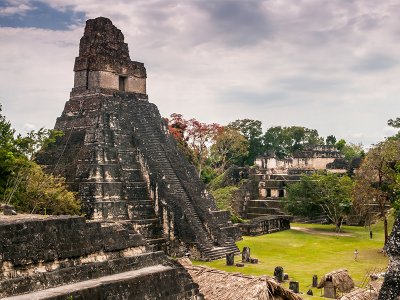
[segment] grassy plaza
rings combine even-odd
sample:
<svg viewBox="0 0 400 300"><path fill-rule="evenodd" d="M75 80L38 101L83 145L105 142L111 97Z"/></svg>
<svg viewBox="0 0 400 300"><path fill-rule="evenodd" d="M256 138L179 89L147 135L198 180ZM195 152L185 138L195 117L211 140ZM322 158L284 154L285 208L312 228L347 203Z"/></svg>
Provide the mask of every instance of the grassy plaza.
<svg viewBox="0 0 400 300"><path fill-rule="evenodd" d="M293 223L290 230L254 237L246 236L236 244L241 250L246 246L251 248L251 257L260 259L258 264L247 264L242 268L234 266L226 266L225 259L209 262L194 262L230 272L240 272L244 274L273 276L274 268L281 265L291 280L299 281L303 299L320 299L321 291L316 288L312 288L314 296L307 296L306 292L311 288L313 275L318 275L318 282L325 273L342 268L347 269L357 287L362 283L366 274L372 270L382 271L386 269L389 260L382 251L384 240L383 226L381 222L371 226L373 236L371 240L368 227L343 226L341 233L337 234L334 231L334 225L303 224ZM354 252L356 248L359 253L355 261ZM235 262L241 261L241 256L235 256ZM391 229L393 217L390 222ZM284 283L288 287L288 282Z"/></svg>

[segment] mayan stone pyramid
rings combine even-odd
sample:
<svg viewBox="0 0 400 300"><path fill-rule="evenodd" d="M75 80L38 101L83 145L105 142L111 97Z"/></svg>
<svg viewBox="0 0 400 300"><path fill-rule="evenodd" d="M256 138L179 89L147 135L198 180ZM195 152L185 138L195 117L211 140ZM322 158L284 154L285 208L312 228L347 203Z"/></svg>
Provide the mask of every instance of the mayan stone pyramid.
<svg viewBox="0 0 400 300"><path fill-rule="evenodd" d="M56 122L55 129L64 131L64 136L58 139L56 143L38 156L37 160L47 172L64 176L71 190L76 191L82 202L87 218L133 223L135 227L155 249L162 249L171 255L182 255L188 252L194 257L202 259L214 259L222 257L227 253L239 251L233 241L240 237L239 230L230 223L228 212L218 210L213 198L208 194L195 169L180 152L156 106L148 101L146 90L146 70L143 63L131 61L128 48L121 31L115 27L109 19L101 17L87 21L84 34L80 41L79 54L75 61L74 71L75 75L74 87L61 115Z"/></svg>

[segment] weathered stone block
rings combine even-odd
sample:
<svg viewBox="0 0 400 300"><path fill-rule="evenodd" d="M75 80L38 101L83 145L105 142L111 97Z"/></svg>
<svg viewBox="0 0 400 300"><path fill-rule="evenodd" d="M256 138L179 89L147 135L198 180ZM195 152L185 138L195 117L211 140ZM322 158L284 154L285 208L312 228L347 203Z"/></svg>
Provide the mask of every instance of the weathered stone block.
<svg viewBox="0 0 400 300"><path fill-rule="evenodd" d="M234 264L234 253L229 253L227 254L226 255L226 265L231 266L235 265Z"/></svg>
<svg viewBox="0 0 400 300"><path fill-rule="evenodd" d="M318 276L317 275L313 275L312 282L312 287L317 287L318 285Z"/></svg>
<svg viewBox="0 0 400 300"><path fill-rule="evenodd" d="M256 258L250 258L250 263L253 264L258 264L258 259Z"/></svg>
<svg viewBox="0 0 400 300"><path fill-rule="evenodd" d="M244 247L242 253L242 262L250 262L250 248L248 247Z"/></svg>
<svg viewBox="0 0 400 300"><path fill-rule="evenodd" d="M299 282L297 281L290 281L289 284L289 289L293 291L295 293L299 293Z"/></svg>
<svg viewBox="0 0 400 300"><path fill-rule="evenodd" d="M279 266L277 266L274 270L274 276L278 282L283 282L284 280L284 271L283 267Z"/></svg>

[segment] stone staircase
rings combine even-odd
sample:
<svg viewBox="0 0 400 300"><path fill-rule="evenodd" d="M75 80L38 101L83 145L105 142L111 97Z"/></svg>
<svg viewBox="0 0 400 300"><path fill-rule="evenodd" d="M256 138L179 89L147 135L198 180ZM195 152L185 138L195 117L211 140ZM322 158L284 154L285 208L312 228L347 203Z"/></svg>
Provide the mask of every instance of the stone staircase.
<svg viewBox="0 0 400 300"><path fill-rule="evenodd" d="M130 169L125 179L131 179L128 177L134 177L135 181L126 181L124 186L128 215L128 219L134 224L134 228L140 233L142 234L152 249L153 250L160 250L164 247L166 240L163 234L160 222L156 214L154 206L154 202L150 197L148 187L142 176L140 166L136 156L136 149L130 149L128 153L130 157L135 159L135 161L129 163ZM121 163L122 169L128 171L128 168Z"/></svg>
<svg viewBox="0 0 400 300"><path fill-rule="evenodd" d="M286 213L282 211L282 202L278 199L280 198L275 198L269 197L271 198L263 199L258 199L250 200L247 202L246 209L246 214L247 218L251 219L264 216L271 216L269 215L278 216L283 216L287 215Z"/></svg>
<svg viewBox="0 0 400 300"><path fill-rule="evenodd" d="M149 109L149 104L143 101L141 104L139 100L137 107L137 111L141 116L136 124L140 126L140 139L146 141L145 146L149 156L157 165L160 171L163 175L163 178L168 184L171 196L175 198L180 203L176 203L183 208L184 215L190 225L198 243L197 244L203 259L208 260L214 260L224 257L229 252L240 253L233 239L227 239L224 244L216 246L210 237L200 218L183 185L173 169L170 161L163 146L162 142L165 137L160 134L162 129L158 132L151 129L157 127L161 127L161 122L150 124L151 120L154 120Z"/></svg>

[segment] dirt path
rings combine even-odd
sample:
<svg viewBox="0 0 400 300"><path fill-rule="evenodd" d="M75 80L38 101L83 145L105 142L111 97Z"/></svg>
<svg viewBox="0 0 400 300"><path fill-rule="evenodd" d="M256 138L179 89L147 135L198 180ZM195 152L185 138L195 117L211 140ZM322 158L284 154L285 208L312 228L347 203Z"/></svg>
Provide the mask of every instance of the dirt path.
<svg viewBox="0 0 400 300"><path fill-rule="evenodd" d="M307 233L311 234L320 235L335 236L339 236L350 237L354 235L346 233L326 232L324 231L314 230L309 228L299 227L291 227L291 229Z"/></svg>

